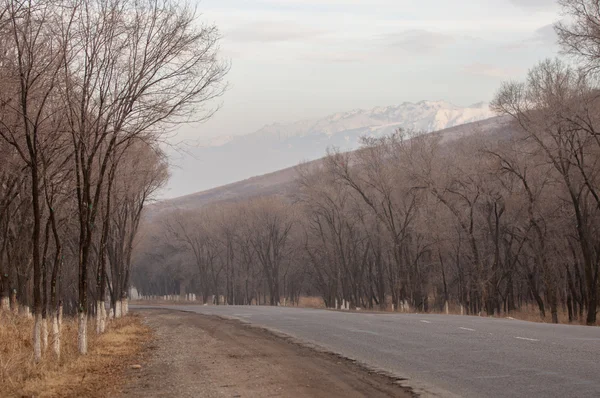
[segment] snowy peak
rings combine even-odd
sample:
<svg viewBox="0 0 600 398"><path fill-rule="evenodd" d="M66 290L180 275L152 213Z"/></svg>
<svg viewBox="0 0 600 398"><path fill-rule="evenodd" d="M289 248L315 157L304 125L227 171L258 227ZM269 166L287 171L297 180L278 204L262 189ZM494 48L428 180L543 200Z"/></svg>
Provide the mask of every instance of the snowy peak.
<svg viewBox="0 0 600 398"><path fill-rule="evenodd" d="M481 102L468 107L460 107L445 101L422 101L415 103L406 102L398 105L383 107L376 107L369 110L357 109L345 112L334 113L321 119L310 119L287 124L277 123L268 125L253 133L237 138L247 140L270 140L283 141L293 138L324 135L330 137L340 133L359 130L388 132L392 129L402 128L408 130L429 132L489 118L494 116L487 103Z"/></svg>

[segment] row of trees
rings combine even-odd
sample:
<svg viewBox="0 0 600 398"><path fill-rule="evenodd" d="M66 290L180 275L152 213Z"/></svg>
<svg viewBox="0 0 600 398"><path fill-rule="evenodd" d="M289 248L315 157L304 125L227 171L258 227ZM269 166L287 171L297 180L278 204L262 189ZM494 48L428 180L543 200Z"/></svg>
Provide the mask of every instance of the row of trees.
<svg viewBox="0 0 600 398"><path fill-rule="evenodd" d="M168 177L167 163L161 147L170 129L176 124L190 119L201 120L213 114L205 104L223 92L222 80L228 68L217 57L219 35L215 27L200 25L193 8L179 2L168 0L92 0L42 1L4 0L0 5L0 293L3 310L20 305L33 308L34 323L33 342L35 361L39 360L48 341L47 319L52 318L55 352L60 353L59 322L62 303L79 317L79 352L86 354L88 313L97 314L96 329L99 334L104 330L106 314L105 297L109 296L112 308L118 313L120 301L126 298L130 277L132 251L143 206Z"/></svg>
<svg viewBox="0 0 600 398"><path fill-rule="evenodd" d="M596 1L566 0L560 1L574 23L556 27L564 49L581 61L574 67L561 60L546 60L532 69L524 83L504 83L493 102L492 108L504 116L505 128L475 134L452 141L439 134L421 135L404 131L382 139L365 138L361 150L349 153L332 152L320 163L298 167L297 189L291 195L216 204L200 210L166 215L155 231L134 281L143 294L175 294L181 281L191 281L206 303L209 295L223 295L228 304L268 303L274 306L303 294L319 293L329 308L346 301L353 307L408 309L423 311L459 308L468 313L504 314L533 304L542 316L558 322L559 308L565 308L570 321L578 318L594 325L598 306L600 248L600 142L596 127L600 128L600 100L595 72L600 65L600 9Z"/></svg>

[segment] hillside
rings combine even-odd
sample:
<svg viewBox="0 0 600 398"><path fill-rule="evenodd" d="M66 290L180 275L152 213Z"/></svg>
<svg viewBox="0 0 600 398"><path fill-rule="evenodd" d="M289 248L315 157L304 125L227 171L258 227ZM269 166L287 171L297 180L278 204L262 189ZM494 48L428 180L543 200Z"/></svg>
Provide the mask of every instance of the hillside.
<svg viewBox="0 0 600 398"><path fill-rule="evenodd" d="M318 119L313 119L283 124L277 123L266 126L252 133L238 136L221 136L208 139L188 149L181 159L175 161L175 168L168 188L170 195L177 196L245 179L272 171L292 167L303 161L311 161L325 156L327 147L337 147L344 151L350 151L358 148L360 137L365 136L377 137L389 134L400 128L410 132L432 132L486 119L494 116L485 102L466 107L460 107L444 101L422 101L417 103L404 103L399 105L337 113Z"/></svg>
<svg viewBox="0 0 600 398"><path fill-rule="evenodd" d="M285 194L292 189L296 175L295 165L280 170L200 192L159 202L149 207L149 212L154 214L173 209L195 209L214 202L272 194ZM508 128L508 119L500 117L495 117L486 120L470 123L442 130L438 132L442 137L442 142L446 142L470 135L485 135L504 134ZM315 164L321 160L309 162Z"/></svg>

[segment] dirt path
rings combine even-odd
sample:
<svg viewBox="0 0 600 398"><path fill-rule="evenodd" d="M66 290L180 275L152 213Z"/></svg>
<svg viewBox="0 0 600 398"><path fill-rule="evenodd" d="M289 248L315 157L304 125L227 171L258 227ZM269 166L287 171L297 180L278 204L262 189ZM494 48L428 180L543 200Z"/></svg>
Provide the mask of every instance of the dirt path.
<svg viewBox="0 0 600 398"><path fill-rule="evenodd" d="M388 378L375 374L371 374L350 362L300 346L261 330L233 321L182 312L162 310L139 310L145 321L156 333L156 338L141 370L129 370L132 381L123 389L123 395L129 397L326 397L410 397L411 395Z"/></svg>

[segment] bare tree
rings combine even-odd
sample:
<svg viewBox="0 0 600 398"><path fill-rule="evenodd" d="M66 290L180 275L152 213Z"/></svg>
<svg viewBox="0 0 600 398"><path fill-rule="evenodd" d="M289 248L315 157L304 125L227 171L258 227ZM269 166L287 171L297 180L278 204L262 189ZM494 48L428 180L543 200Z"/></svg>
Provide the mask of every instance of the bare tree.
<svg viewBox="0 0 600 398"><path fill-rule="evenodd" d="M595 220L600 209L600 194L597 190L598 168L595 158L600 148L597 144L595 130L598 125L596 98L584 77L557 60L543 62L530 71L527 82L521 84L513 83L503 85L494 103L496 109L513 117L528 136L541 150L560 177L564 188L565 199L570 205L574 214L573 227L576 231L577 238L584 264L587 285L588 323L593 324L596 320L599 263L600 259L597 251L598 233Z"/></svg>

